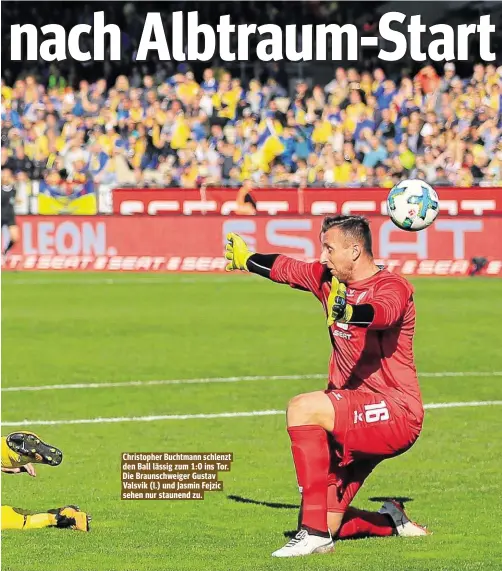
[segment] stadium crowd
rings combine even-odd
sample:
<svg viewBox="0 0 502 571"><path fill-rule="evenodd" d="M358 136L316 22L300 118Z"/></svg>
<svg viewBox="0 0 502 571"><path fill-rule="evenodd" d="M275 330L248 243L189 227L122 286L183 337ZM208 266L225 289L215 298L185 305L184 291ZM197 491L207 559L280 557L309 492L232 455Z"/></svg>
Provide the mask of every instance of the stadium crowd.
<svg viewBox="0 0 502 571"><path fill-rule="evenodd" d="M207 68L199 83L189 69L170 75L119 76L112 86L102 79L91 84L82 80L76 89L55 82L50 77L46 86L31 76L17 80L12 88L2 83L2 165L12 168L20 180L64 176L79 180L90 176L97 183L192 187L202 184L238 186L249 177L255 185L365 186L372 185L389 187L405 176L420 177L435 185L470 186L476 182L499 184L502 179L501 104L502 68L477 63L470 78L462 79L455 74L455 64L447 63L441 76L429 65L412 78L405 77L396 83L377 68L373 72L337 69L334 78L325 85L310 86L300 79L292 95L272 76L264 83L254 78L247 86L224 70Z"/></svg>
<svg viewBox="0 0 502 571"><path fill-rule="evenodd" d="M95 62L77 71L68 60L57 65L37 61L32 68L4 69L1 88L2 166L9 166L20 180L46 180L53 186L61 177L79 182L90 178L99 184L194 187L202 184L237 186L249 178L254 186L390 186L404 177L420 177L435 185L502 185L501 100L502 66L475 64L468 76L449 62L440 70L428 64L415 74L386 72L370 62L365 70L339 68L323 84L312 84L309 79L292 82L285 67L274 63L258 67L247 81L215 62L208 68L153 61L143 66L136 65L133 58L144 13L156 3L108 3L105 7L106 16L119 24L123 31L124 59L118 62ZM300 2L294 16L312 21L357 21L347 10L360 11L359 26L372 26L372 19L364 15L365 2L338 3ZM221 10L235 10L235 21L279 22L286 17L278 2L246 3L224 3ZM37 9L21 10L21 4L10 4L11 18L41 25L51 15ZM54 1L50 6L61 5L61 19L69 25L88 22L93 10L87 3L78 12ZM200 3L206 19L216 11L211 3ZM171 4L169 10L187 9L183 2Z"/></svg>
<svg viewBox="0 0 502 571"><path fill-rule="evenodd" d="M32 76L17 80L12 88L2 83L2 165L12 168L20 180L64 175L76 179L91 177L96 183L192 187L202 184L238 186L249 177L255 185L390 186L405 176L420 177L435 185L470 186L476 182L499 184L502 179L501 104L502 68L477 64L468 79L456 77L454 64L447 63L441 76L429 65L412 78L390 79L378 68L371 72L337 68L335 77L324 86L310 86L300 79L292 95L272 76L264 84L255 78L245 85L224 70L207 68L200 83L188 69L164 78L153 75L120 77L109 87L103 78L91 84L82 80L76 89L56 83L41 84Z"/></svg>

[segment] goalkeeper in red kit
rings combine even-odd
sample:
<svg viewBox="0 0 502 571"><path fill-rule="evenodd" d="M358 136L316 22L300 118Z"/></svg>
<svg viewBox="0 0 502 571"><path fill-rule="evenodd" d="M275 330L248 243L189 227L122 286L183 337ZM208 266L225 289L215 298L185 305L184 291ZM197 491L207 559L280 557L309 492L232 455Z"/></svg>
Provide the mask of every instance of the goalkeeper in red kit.
<svg viewBox="0 0 502 571"><path fill-rule="evenodd" d="M318 262L306 263L284 255L252 253L238 234L228 234L226 247L227 271L240 270L258 274L275 282L313 293L324 307L332 346L327 389L295 396L287 406L287 424L298 483L302 496L298 534L272 556L287 557L329 552L334 549L334 540L352 537L397 535L409 536L426 535L426 530L408 519L401 503L388 500L377 513L354 509L350 504L367 477L382 460L400 455L413 445L421 431L424 413L412 348L415 325L415 311L412 286L403 278L376 265L373 259L371 233L368 221L360 216L328 216L323 221L320 235L322 252Z"/></svg>

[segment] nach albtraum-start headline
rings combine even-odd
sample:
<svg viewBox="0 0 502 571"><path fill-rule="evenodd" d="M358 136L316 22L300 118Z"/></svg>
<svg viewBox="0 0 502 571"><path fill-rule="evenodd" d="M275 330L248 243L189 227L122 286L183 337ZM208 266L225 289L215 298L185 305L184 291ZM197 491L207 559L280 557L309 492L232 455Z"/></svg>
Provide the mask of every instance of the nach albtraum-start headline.
<svg viewBox="0 0 502 571"><path fill-rule="evenodd" d="M491 35L495 33L495 25L490 23L490 15L480 16L478 23L459 25L455 28L446 24L438 24L428 27L421 23L421 15L411 16L405 32L394 28L405 23L406 16L399 12L390 12L381 16L378 25L378 35L362 37L354 24L340 26L336 24L310 25L288 25L283 28L277 25L232 24L229 15L222 15L216 27L199 22L198 11L185 13L179 11L172 14L171 30L167 32L159 12L147 13L135 59L142 62L155 54L160 61L208 61L217 56L224 62L249 61L249 38L256 36L260 38L256 46L256 57L264 62L285 60L290 61L357 61L364 47L378 48L384 41L386 49L379 49L378 58L387 62L398 61L408 54L415 61L465 61L469 59L469 43L477 34L479 47L479 58L484 61L494 61L497 57L491 50ZM11 61L37 61L39 57L48 62L64 60L68 58L81 62L110 60L118 62L121 58L121 29L115 24L105 24L103 11L94 13L93 25L79 24L68 30L58 24L45 25L39 29L32 24L11 25ZM93 50L82 52L79 44L81 35L93 36ZM431 41L423 52L422 43L424 33L429 35ZM108 38L109 50L104 48Z"/></svg>

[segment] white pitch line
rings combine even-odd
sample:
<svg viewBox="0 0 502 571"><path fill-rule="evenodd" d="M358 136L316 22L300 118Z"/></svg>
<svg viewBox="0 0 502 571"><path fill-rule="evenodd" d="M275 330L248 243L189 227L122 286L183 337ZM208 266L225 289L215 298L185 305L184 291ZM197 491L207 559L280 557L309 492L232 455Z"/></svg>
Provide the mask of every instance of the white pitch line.
<svg viewBox="0 0 502 571"><path fill-rule="evenodd" d="M112 417L85 419L61 420L56 420L52 421L48 420L31 421L27 420L12 422L2 422L2 426L20 426L43 425L56 425L89 424L113 423L124 422L147 422L165 420L179 420L202 419L228 418L241 417L270 416L272 415L285 414L285 411L275 410L264 410L262 411L238 412L233 412L206 414L167 415L157 415L134 417Z"/></svg>
<svg viewBox="0 0 502 571"><path fill-rule="evenodd" d="M502 376L502 371L494 371L462 372L453 371L449 372L428 372L418 373L418 377L429 377L433 378L440 377L469 377L476 376L481 377Z"/></svg>
<svg viewBox="0 0 502 571"><path fill-rule="evenodd" d="M157 380L143 381L139 380L133 381L125 381L93 383L60 384L31 386L9 387L2 387L1 392L20 392L33 391L81 389L141 387L164 385L202 384L219 383L231 383L255 381L303 380L310 379L327 379L327 374L305 374L303 375L289 375L255 376L215 377L187 379ZM423 378L460 377L483 377L502 376L502 372L497 371L479 372L429 372L419 373L419 377Z"/></svg>
<svg viewBox="0 0 502 571"><path fill-rule="evenodd" d="M264 376L211 377L205 378L185 379L157 380L143 381L139 380L135 381L92 383L64 384L16 387L11 387L1 388L2 392L38 391L49 390L82 389L92 388L143 387L161 385L198 384L219 383L232 383L249 381L268 380L295 380L328 378L326 374L315 374L311 375L286 375Z"/></svg>
<svg viewBox="0 0 502 571"><path fill-rule="evenodd" d="M133 417L111 417L83 419L57 420L28 420L8 422L3 422L2 425L11 427L52 425L98 424L128 422L145 422L175 420L210 419L226 418L249 417L281 415L285 415L285 410L264 410L260 411L238 412L228 412L204 414L166 415L156 415ZM425 409L440 409L464 407L474 407L502 405L502 401L472 401L470 402L432 403L423 405Z"/></svg>
<svg viewBox="0 0 502 571"><path fill-rule="evenodd" d="M494 405L502 405L502 401L473 401L469 402L461 402L439 403L432 403L424 405L424 409L428 410L431 409L456 408L463 407L474 407Z"/></svg>

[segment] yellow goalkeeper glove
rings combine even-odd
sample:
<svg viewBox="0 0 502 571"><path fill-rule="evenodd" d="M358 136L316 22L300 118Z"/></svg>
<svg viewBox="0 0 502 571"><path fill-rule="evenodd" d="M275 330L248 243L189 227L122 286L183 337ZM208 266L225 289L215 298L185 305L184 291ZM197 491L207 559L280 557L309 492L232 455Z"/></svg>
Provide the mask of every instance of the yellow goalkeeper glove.
<svg viewBox="0 0 502 571"><path fill-rule="evenodd" d="M237 270L248 271L247 262L252 253L248 248L242 237L235 233L230 233L226 236L227 240L225 258L230 261L226 266L226 271L232 271Z"/></svg>
<svg viewBox="0 0 502 571"><path fill-rule="evenodd" d="M345 284L339 282L337 278L333 276L331 290L328 300L327 306L328 314L327 324L329 328L336 322L345 323L349 322L353 314L353 307L346 302L346 288Z"/></svg>

